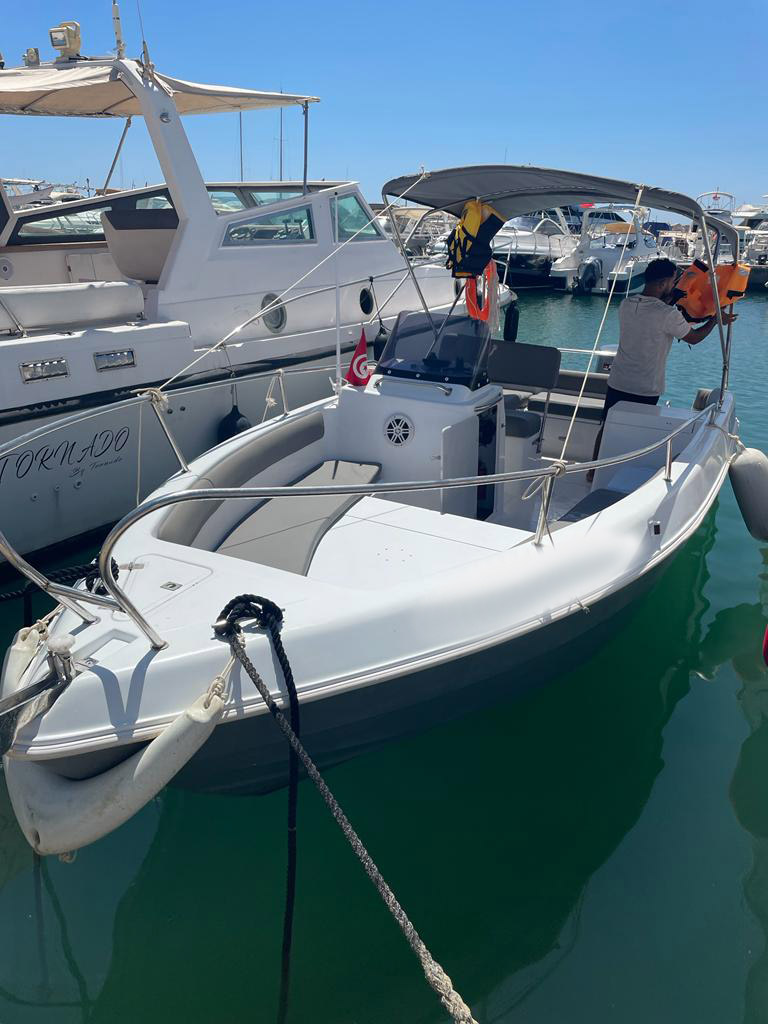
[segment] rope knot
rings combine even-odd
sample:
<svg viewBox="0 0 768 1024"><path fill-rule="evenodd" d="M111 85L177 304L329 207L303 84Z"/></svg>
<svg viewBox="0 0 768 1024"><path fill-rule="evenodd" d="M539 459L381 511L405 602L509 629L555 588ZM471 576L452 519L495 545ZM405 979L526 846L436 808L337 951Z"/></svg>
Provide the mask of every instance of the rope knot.
<svg viewBox="0 0 768 1024"><path fill-rule="evenodd" d="M283 621L283 614L278 605L266 598L250 594L245 594L234 598L223 608L213 628L216 635L225 638L230 638L241 631L241 620L250 619L255 621L259 627L266 629L274 636L278 634Z"/></svg>

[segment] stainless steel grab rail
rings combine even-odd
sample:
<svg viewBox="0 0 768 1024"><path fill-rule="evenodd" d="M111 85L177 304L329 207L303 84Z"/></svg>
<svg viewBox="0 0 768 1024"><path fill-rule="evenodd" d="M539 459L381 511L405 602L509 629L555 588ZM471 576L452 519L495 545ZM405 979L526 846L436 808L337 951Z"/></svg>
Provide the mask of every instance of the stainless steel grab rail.
<svg viewBox="0 0 768 1024"><path fill-rule="evenodd" d="M561 475L587 472L628 462L667 446L665 473L668 465L671 480L671 441L692 424L717 410L717 404L713 403L685 421L662 439L635 451L584 463L565 464L558 462L539 470L521 470L488 475L426 481L398 481L377 484L317 486L291 486L191 489L166 494L143 503L118 522L106 538L99 556L99 570L102 581L118 607L128 615L156 649L163 649L166 645L119 586L112 573L111 559L114 546L130 527L146 516L170 506L196 500L265 499L290 496L303 497L322 495L360 495L387 494L429 490L441 490L493 485L528 480L543 479L542 502L534 543L541 543L546 529L548 510L555 478Z"/></svg>

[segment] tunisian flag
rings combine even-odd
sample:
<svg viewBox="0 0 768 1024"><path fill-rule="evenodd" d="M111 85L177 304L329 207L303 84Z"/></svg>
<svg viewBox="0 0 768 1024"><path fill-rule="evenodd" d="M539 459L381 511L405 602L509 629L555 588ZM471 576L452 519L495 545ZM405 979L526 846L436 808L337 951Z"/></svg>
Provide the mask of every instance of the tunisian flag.
<svg viewBox="0 0 768 1024"><path fill-rule="evenodd" d="M361 329L361 336L355 350L350 365L344 380L355 386L362 386L366 385L372 374L368 363L367 354L367 342L364 329Z"/></svg>

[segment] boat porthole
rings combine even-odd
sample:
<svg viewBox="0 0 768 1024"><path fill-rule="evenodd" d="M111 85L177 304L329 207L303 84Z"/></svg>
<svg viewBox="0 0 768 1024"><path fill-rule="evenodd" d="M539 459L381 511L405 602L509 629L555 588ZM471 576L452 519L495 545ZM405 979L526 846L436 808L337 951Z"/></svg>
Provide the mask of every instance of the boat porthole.
<svg viewBox="0 0 768 1024"><path fill-rule="evenodd" d="M404 445L413 437L414 429L412 422L404 414L395 414L388 419L385 424L384 431L385 435L391 444L399 447Z"/></svg>
<svg viewBox="0 0 768 1024"><path fill-rule="evenodd" d="M360 293L359 300L361 311L366 315L370 315L373 311L374 305L373 296L371 292L368 288L363 288Z"/></svg>
<svg viewBox="0 0 768 1024"><path fill-rule="evenodd" d="M284 306L280 303L262 317L265 326L274 333L278 333L283 330L287 321L287 314ZM261 305L262 310L276 302L280 296L273 293L269 293L265 295Z"/></svg>
<svg viewBox="0 0 768 1024"><path fill-rule="evenodd" d="M8 259L5 258L0 260L0 279L8 280L13 276L14 268L12 262Z"/></svg>

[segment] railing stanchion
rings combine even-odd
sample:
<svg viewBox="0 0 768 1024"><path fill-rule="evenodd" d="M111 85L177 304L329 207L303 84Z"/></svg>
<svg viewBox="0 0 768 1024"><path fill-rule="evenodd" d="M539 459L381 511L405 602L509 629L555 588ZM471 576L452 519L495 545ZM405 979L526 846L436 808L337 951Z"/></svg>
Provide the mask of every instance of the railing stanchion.
<svg viewBox="0 0 768 1024"><path fill-rule="evenodd" d="M672 481L672 439L668 438L666 445L665 472L664 479L667 483Z"/></svg>
<svg viewBox="0 0 768 1024"><path fill-rule="evenodd" d="M290 411L287 400L284 377L284 369L280 368L278 371L278 378L284 414L288 414Z"/></svg>
<svg viewBox="0 0 768 1024"><path fill-rule="evenodd" d="M184 472L189 472L189 465L183 453L177 444L176 440L166 422L164 417L163 412L168 400L164 394L156 389L150 389L142 393L148 397L157 419L178 461L181 468Z"/></svg>
<svg viewBox="0 0 768 1024"><path fill-rule="evenodd" d="M537 526L534 540L534 544L538 546L542 543L547 527L547 521L552 490L555 476L551 475L545 478L542 490L542 495Z"/></svg>

